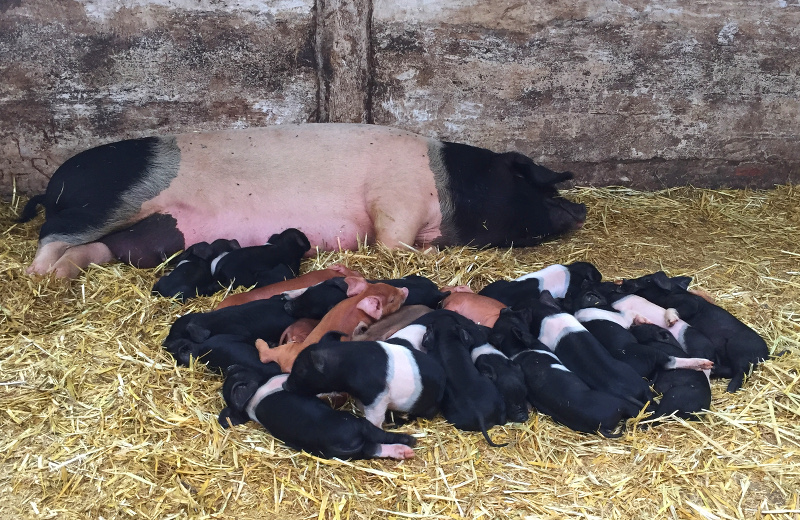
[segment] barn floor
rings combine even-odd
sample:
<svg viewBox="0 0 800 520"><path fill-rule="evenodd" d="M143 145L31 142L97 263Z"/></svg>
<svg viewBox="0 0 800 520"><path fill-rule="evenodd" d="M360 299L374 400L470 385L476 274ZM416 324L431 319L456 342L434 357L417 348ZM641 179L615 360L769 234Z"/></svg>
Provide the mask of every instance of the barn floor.
<svg viewBox="0 0 800 520"><path fill-rule="evenodd" d="M714 382L712 410L699 422L674 421L644 432L631 428L618 440L577 434L535 413L527 423L492 428L494 441L511 443L506 448L490 449L479 434L459 432L440 419L406 425L400 430L415 433L419 442L414 460L337 461L320 459L290 450L254 424L223 430L215 418L222 406L220 377L201 366L179 369L159 345L177 314L210 309L223 294L182 304L149 295L158 273L119 265L93 267L72 283L27 277L23 268L32 260L39 223L15 225L13 204L0 205L0 262L4 291L0 323L0 518L226 518L247 519L356 518L499 518L706 519L800 518L800 215L800 189L783 186L771 191L713 191L687 188L644 194L623 189L573 189L567 195L590 206L587 226L571 236L528 250L478 251L466 248L425 254L365 248L357 252L325 254L304 264L305 270L340 261L372 278L421 273L442 284L468 283L477 290L490 281L535 270L551 263L592 260L607 278L636 276L662 269L673 275L690 275L722 305L763 335L773 352L789 352L762 365L736 394L726 394L724 381Z"/></svg>

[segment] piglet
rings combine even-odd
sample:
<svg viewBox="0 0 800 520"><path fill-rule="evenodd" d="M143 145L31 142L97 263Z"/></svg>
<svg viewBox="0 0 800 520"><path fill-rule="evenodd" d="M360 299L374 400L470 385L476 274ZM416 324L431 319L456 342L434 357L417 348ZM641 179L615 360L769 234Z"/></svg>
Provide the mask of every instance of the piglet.
<svg viewBox="0 0 800 520"><path fill-rule="evenodd" d="M177 264L171 272L163 276L155 283L152 292L165 297L177 297L182 301L197 296L208 296L218 291L221 287L212 274L211 262L220 255L241 248L236 240L229 240L219 239L210 244L206 242L200 242L190 246L172 261Z"/></svg>
<svg viewBox="0 0 800 520"><path fill-rule="evenodd" d="M280 295L266 300L259 300L236 306L203 313L191 313L181 316L173 323L167 336L164 341L164 346L168 348L171 343L182 338L188 339L196 343L200 343L217 334L232 334L242 336L247 341L252 343L258 338L263 338L269 342L277 343L284 330L295 321L284 309L284 300Z"/></svg>
<svg viewBox="0 0 800 520"><path fill-rule="evenodd" d="M687 289L691 279L687 277L668 277L663 271L639 278L625 281L623 286L650 301L664 307L674 308L681 319L708 338L714 346L719 366L727 367L731 378L727 388L727 392L736 392L742 385L745 377L752 369L769 357L769 350L766 343L761 336L724 309L716 305L700 294L692 293Z"/></svg>
<svg viewBox="0 0 800 520"><path fill-rule="evenodd" d="M291 291L304 289L333 278L342 278L346 276L352 276L361 277L359 273L339 264L334 264L325 269L311 271L300 276L254 289L241 293L228 296L218 304L217 309L235 305L238 305L259 299L266 299L276 295Z"/></svg>
<svg viewBox="0 0 800 520"><path fill-rule="evenodd" d="M485 332L473 332L468 326L464 326L465 318L450 311L439 310L422 317L429 322L427 333L423 340L424 349L437 359L446 372L446 387L441 406L442 412L446 420L461 430L480 431L490 446L501 447L507 444L495 444L488 435L487 429L506 422L505 405L502 395L491 381L480 373L472 362L469 352L474 346L485 343Z"/></svg>
<svg viewBox="0 0 800 520"><path fill-rule="evenodd" d="M490 283L477 294L492 298L510 307L515 307L533 298L538 298L539 294L539 280L536 278L530 278L519 281L513 280L500 280Z"/></svg>
<svg viewBox="0 0 800 520"><path fill-rule="evenodd" d="M361 276L349 277L338 277L327 280L306 288L288 291L283 293L286 300L285 308L288 313L296 318L322 319L331 309L349 297L357 295L367 287L367 281Z"/></svg>
<svg viewBox="0 0 800 520"><path fill-rule="evenodd" d="M524 375L520 367L488 342L473 348L470 353L471 358L479 372L493 382L501 394L504 400L507 420L511 422L526 422L529 415L527 403L527 390Z"/></svg>
<svg viewBox="0 0 800 520"><path fill-rule="evenodd" d="M289 391L308 396L332 392L345 392L359 401L363 408L365 418L377 427L381 427L387 410L406 412L414 416L432 418L438 413L445 387L445 373L436 360L428 355L415 350L406 342L393 340L392 342L374 341L353 341L341 343L337 341L322 341L305 349L298 355L284 388Z"/></svg>
<svg viewBox="0 0 800 520"><path fill-rule="evenodd" d="M414 457L413 447L417 441L409 435L384 431L363 418L359 418L347 412L334 410L317 398L286 391L283 387L288 375L282 374L266 378L244 367L237 366L229 369L223 388L223 396L227 405L219 415L219 421L222 426L241 424L250 420L256 421L263 426L274 436L289 446L324 458L359 459L386 457L397 459L409 459Z"/></svg>
<svg viewBox="0 0 800 520"><path fill-rule="evenodd" d="M554 352L542 348L531 350L522 350L513 359L522 369L528 389L528 399L537 411L550 416L556 421L576 431L587 433L600 433L606 437L619 437L613 431L623 419L637 416L640 410L639 406L627 399L623 399L607 393L590 388L583 380L564 366Z"/></svg>
<svg viewBox="0 0 800 520"><path fill-rule="evenodd" d="M235 281L235 286L253 286L260 287L281 281L275 268L282 264L289 268L282 271L283 275L289 274L288 278L293 278L299 270L300 261L303 256L310 248L310 243L305 235L297 229L290 228L278 234L272 235L266 245L246 247L218 256L212 263L212 272L217 280L225 287Z"/></svg>
<svg viewBox="0 0 800 520"><path fill-rule="evenodd" d="M563 312L547 290L540 295L539 305L532 309L531 331L538 333L538 340L554 353L565 366L579 377L592 389L608 393L641 406L650 401L652 394L646 381L639 376L630 366L613 358L608 352L574 316Z"/></svg>
<svg viewBox="0 0 800 520"><path fill-rule="evenodd" d="M329 331L338 331L344 333L347 340L356 332L365 330L370 325L381 318L396 311L401 307L409 291L404 288L396 288L380 283L371 284L364 282L365 287L357 294L336 305L331 311L327 313L302 343L288 343L271 349L265 341L257 341L256 346L259 350L262 362L277 361L285 372L289 372L297 355L308 346L317 342Z"/></svg>
<svg viewBox="0 0 800 520"><path fill-rule="evenodd" d="M602 275L594 265L588 262L576 262L566 265L555 264L534 272L518 277L515 281L522 281L530 279L537 279L539 292L549 291L553 298L570 300L573 294L583 288L587 283L593 284L601 281Z"/></svg>
<svg viewBox="0 0 800 520"><path fill-rule="evenodd" d="M653 419L673 414L684 419L697 419L697 412L710 409L711 401L711 386L706 374L695 370L681 369L670 370L662 369L656 373L653 383L654 389L662 396L654 412ZM641 344L654 349L658 349L668 355L680 358L685 355L677 341L668 331L653 324L643 324L631 327L630 331Z"/></svg>
<svg viewBox="0 0 800 520"><path fill-rule="evenodd" d="M506 305L492 298L472 293L462 292L455 292L446 297L442 303L442 308L453 311L468 318L477 324L491 328L499 316L502 309L506 308Z"/></svg>
<svg viewBox="0 0 800 520"><path fill-rule="evenodd" d="M225 373L230 366L237 365L243 366L261 374L265 374L270 377L279 373L279 367L275 364L265 364L260 362L259 355L252 342L241 336L229 334L220 334L210 337L204 341L197 343L185 338L178 339L172 342L167 346L167 350L173 355L179 365L189 366L192 358L197 359L211 369Z"/></svg>

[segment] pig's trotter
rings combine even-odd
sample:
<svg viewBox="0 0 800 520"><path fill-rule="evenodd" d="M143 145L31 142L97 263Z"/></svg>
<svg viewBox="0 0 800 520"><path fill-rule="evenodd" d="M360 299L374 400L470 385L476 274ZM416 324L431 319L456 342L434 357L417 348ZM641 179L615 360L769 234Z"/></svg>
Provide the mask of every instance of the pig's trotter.
<svg viewBox="0 0 800 520"><path fill-rule="evenodd" d="M668 369L686 369L702 371L709 370L714 367L714 362L704 358L681 358L671 357L669 362L664 367Z"/></svg>
<svg viewBox="0 0 800 520"><path fill-rule="evenodd" d="M403 444L380 444L377 457L386 457L401 460L411 459L415 456L414 451L412 448Z"/></svg>
<svg viewBox="0 0 800 520"><path fill-rule="evenodd" d="M635 325L652 324L650 320L643 316L638 314L636 314L633 320L633 324Z"/></svg>
<svg viewBox="0 0 800 520"><path fill-rule="evenodd" d="M664 317L668 327L672 327L679 319L679 314L677 310L673 308L668 308L670 309L666 309Z"/></svg>

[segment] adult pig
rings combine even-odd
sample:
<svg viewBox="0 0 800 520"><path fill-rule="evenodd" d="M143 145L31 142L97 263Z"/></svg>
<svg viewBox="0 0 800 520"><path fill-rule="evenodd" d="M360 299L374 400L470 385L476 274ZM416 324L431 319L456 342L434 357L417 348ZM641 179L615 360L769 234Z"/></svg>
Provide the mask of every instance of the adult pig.
<svg viewBox="0 0 800 520"><path fill-rule="evenodd" d="M70 158L54 173L44 194L33 197L24 208L20 221L31 220L39 203L46 208L46 221L40 231L39 247L28 272L74 278L88 264L119 260L141 267L152 267L189 244L221 238L235 239L244 247L262 244L274 233L294 226L307 235L313 249L355 249L359 239L380 242L392 248L407 244L529 246L582 225L587 208L559 197L555 184L572 178L572 173L556 173L515 152L499 153L467 145L438 141L393 128L369 125L331 123L276 126L132 139L95 147Z"/></svg>

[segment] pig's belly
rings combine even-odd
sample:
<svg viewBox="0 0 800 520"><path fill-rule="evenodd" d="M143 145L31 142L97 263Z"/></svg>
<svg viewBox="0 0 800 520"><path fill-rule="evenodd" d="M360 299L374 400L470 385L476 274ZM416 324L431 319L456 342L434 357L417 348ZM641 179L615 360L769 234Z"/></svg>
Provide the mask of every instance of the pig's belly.
<svg viewBox="0 0 800 520"><path fill-rule="evenodd" d="M373 239L372 224L366 213L361 215L319 210L310 210L306 212L299 212L274 204L251 206L242 201L236 201L230 210L211 214L206 209L164 208L166 212L176 218L178 228L184 236L187 245L203 241L210 242L219 238L235 239L244 247L264 244L271 235L293 227L301 230L308 238L312 246L312 252L317 247L323 250L344 249L357 249L358 240Z"/></svg>
<svg viewBox="0 0 800 520"><path fill-rule="evenodd" d="M418 222L421 212L440 217L437 197L425 210L414 204L423 189L436 193L427 157L427 141L414 134L367 125L289 125L258 129L177 135L181 158L178 174L167 189L143 205L139 217L158 212L174 216L187 245L220 238L237 239L242 246L263 244L271 235L290 227L298 228L306 234L313 247L325 249L355 249L359 241L375 242L373 221L368 209L374 200L382 201L382 208L395 218ZM438 233L438 229L426 230L421 227L418 231Z"/></svg>

